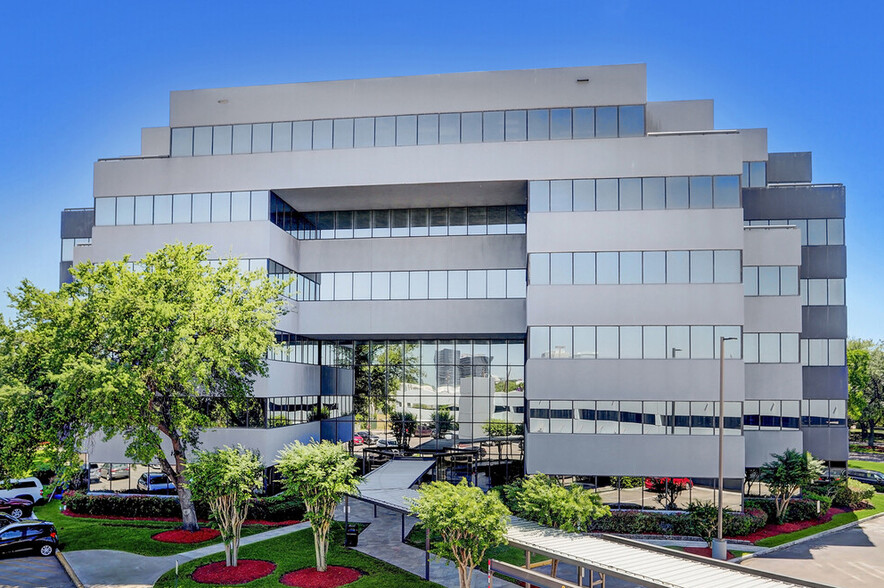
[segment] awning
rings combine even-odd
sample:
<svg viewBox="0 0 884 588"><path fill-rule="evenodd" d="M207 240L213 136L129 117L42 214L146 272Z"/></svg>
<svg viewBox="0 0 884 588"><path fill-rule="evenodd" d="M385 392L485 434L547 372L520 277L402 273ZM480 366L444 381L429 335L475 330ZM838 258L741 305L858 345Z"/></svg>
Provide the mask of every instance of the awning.
<svg viewBox="0 0 884 588"><path fill-rule="evenodd" d="M354 496L373 504L401 512L408 513L411 509L411 505L406 499L410 498L415 499L419 496L411 487L436 465L435 458L394 458L366 475L358 487L358 493Z"/></svg>

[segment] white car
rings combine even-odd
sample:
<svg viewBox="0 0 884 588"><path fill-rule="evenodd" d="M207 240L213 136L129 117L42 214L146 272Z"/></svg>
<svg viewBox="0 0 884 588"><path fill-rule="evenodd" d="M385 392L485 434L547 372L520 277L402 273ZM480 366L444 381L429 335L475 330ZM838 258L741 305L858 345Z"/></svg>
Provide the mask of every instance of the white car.
<svg viewBox="0 0 884 588"><path fill-rule="evenodd" d="M43 485L36 477L29 477L27 478L9 480L5 482L0 482L0 498L20 498L29 500L36 504L42 500Z"/></svg>

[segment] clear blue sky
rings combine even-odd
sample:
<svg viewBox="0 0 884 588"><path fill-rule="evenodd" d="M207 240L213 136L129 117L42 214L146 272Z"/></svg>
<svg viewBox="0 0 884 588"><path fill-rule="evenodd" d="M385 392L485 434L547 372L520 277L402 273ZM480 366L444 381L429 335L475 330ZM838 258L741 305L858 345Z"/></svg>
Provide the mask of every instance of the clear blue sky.
<svg viewBox="0 0 884 588"><path fill-rule="evenodd" d="M884 251L878 234L884 215L880 192L884 131L881 112L884 5L880 3L790 2L490 2L450 0L446 2L226 2L9 2L0 13L0 230L0 290L7 291L26 278L47 289L57 288L60 209L92 205L92 163L99 158L139 153L141 127L168 125L168 94L170 90L400 75L644 62L648 67L648 100L713 98L717 128L769 128L769 151L814 151L814 181L844 183L848 190L849 336L884 340L884 311L879 297L879 270Z"/></svg>

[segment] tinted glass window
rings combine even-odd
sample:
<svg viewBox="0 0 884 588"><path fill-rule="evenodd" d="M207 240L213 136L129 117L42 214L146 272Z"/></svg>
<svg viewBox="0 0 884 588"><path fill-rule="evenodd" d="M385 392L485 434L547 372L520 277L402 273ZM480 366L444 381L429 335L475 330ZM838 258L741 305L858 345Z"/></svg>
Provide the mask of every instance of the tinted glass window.
<svg viewBox="0 0 884 588"><path fill-rule="evenodd" d="M554 180L549 182L550 211L568 211L572 210L572 182L568 180Z"/></svg>
<svg viewBox="0 0 884 588"><path fill-rule="evenodd" d="M396 144L396 118L391 116L385 117L377 117L375 120L375 146L379 147L392 146Z"/></svg>
<svg viewBox="0 0 884 588"><path fill-rule="evenodd" d="M618 268L619 266L618 260L619 256L617 252L601 252L596 255L596 266L597 275L596 279L598 284L618 284L619 274Z"/></svg>
<svg viewBox="0 0 884 588"><path fill-rule="evenodd" d="M591 211L595 210L595 180L574 180L573 185L573 211Z"/></svg>
<svg viewBox="0 0 884 588"><path fill-rule="evenodd" d="M505 111L505 139L508 141L522 141L527 139L527 132L526 111L523 110Z"/></svg>
<svg viewBox="0 0 884 588"><path fill-rule="evenodd" d="M171 156L191 156L193 153L193 128L173 128L171 132Z"/></svg>
<svg viewBox="0 0 884 588"><path fill-rule="evenodd" d="M690 251L690 279L691 283L713 283L713 251Z"/></svg>
<svg viewBox="0 0 884 588"><path fill-rule="evenodd" d="M598 107L596 110L596 136L606 138L616 137L618 132L618 122L617 107Z"/></svg>
<svg viewBox="0 0 884 588"><path fill-rule="evenodd" d="M688 177L666 177L666 208L673 209L677 209L688 208Z"/></svg>
<svg viewBox="0 0 884 588"><path fill-rule="evenodd" d="M529 255L530 281L532 285L542 285L549 284L549 279L550 272L549 263L549 254L545 253L533 253Z"/></svg>
<svg viewBox="0 0 884 588"><path fill-rule="evenodd" d="M578 326L573 328L573 340L574 358L585 359L595 359L596 353L595 327L582 327Z"/></svg>
<svg viewBox="0 0 884 588"><path fill-rule="evenodd" d="M418 144L423 145L439 144L439 116L435 114L418 115Z"/></svg>
<svg viewBox="0 0 884 588"><path fill-rule="evenodd" d="M665 209L665 180L661 177L656 178L642 178L642 207L647 210L661 209Z"/></svg>
<svg viewBox="0 0 884 588"><path fill-rule="evenodd" d="M212 153L216 155L230 154L232 146L232 125L222 125L214 127Z"/></svg>
<svg viewBox="0 0 884 588"><path fill-rule="evenodd" d="M270 123L262 123L252 125L252 153L271 152L271 143L272 127Z"/></svg>
<svg viewBox="0 0 884 588"><path fill-rule="evenodd" d="M439 143L445 144L460 143L460 114L456 113L448 113L439 116Z"/></svg>
<svg viewBox="0 0 884 588"><path fill-rule="evenodd" d="M482 113L478 112L464 113L461 116L461 141L465 143L478 142L482 142Z"/></svg>
<svg viewBox="0 0 884 588"><path fill-rule="evenodd" d="M550 284L572 284L572 254L568 253L553 253L549 255L550 257Z"/></svg>
<svg viewBox="0 0 884 588"><path fill-rule="evenodd" d="M230 209L231 198L229 192L222 192L220 193L212 193L211 200L212 215L211 220L213 222L230 222L231 208Z"/></svg>
<svg viewBox="0 0 884 588"><path fill-rule="evenodd" d="M550 138L549 117L549 110L532 110L528 112L528 140L547 140Z"/></svg>
<svg viewBox="0 0 884 588"><path fill-rule="evenodd" d="M708 176L690 177L690 208L711 208L713 203L712 192L712 179Z"/></svg>
<svg viewBox="0 0 884 588"><path fill-rule="evenodd" d="M619 136L623 137L644 136L644 110L643 106L623 106L619 108Z"/></svg>
<svg viewBox="0 0 884 588"><path fill-rule="evenodd" d="M573 269L574 275L573 284L595 284L595 253L586 253L580 252L573 255Z"/></svg>
<svg viewBox="0 0 884 588"><path fill-rule="evenodd" d="M774 296L779 294L779 284L780 280L779 273L779 268L776 266L764 266L758 268L758 287L759 295L764 296Z"/></svg>
<svg viewBox="0 0 884 588"><path fill-rule="evenodd" d="M639 178L624 178L620 180L619 210L640 210L642 207L642 180Z"/></svg>
<svg viewBox="0 0 884 588"><path fill-rule="evenodd" d="M116 199L112 197L107 198L95 198L95 223L99 226L111 226L115 224L116 214Z"/></svg>
<svg viewBox="0 0 884 588"><path fill-rule="evenodd" d="M739 176L716 176L714 179L714 205L716 208L727 207L740 207L740 195Z"/></svg>
<svg viewBox="0 0 884 588"><path fill-rule="evenodd" d="M417 117L413 115L396 116L396 144L402 146L410 146L416 144L417 132Z"/></svg>
<svg viewBox="0 0 884 588"><path fill-rule="evenodd" d="M153 220L153 196L139 196L135 198L135 224L138 225L152 224Z"/></svg>
<svg viewBox="0 0 884 588"><path fill-rule="evenodd" d="M486 142L495 142L504 140L504 112L482 112L483 122L483 136L482 140Z"/></svg>
<svg viewBox="0 0 884 588"><path fill-rule="evenodd" d="M549 138L554 140L559 139L571 139L571 109L562 108L560 109L552 109L550 112L549 129Z"/></svg>
<svg viewBox="0 0 884 588"><path fill-rule="evenodd" d="M368 117L370 118L356 118L354 124L354 147L372 147L374 144L374 118Z"/></svg>
<svg viewBox="0 0 884 588"><path fill-rule="evenodd" d="M595 108L575 108L573 111L573 138L577 139L586 138L591 138L595 136Z"/></svg>
<svg viewBox="0 0 884 588"><path fill-rule="evenodd" d="M827 219L827 245L844 245L844 219Z"/></svg>
<svg viewBox="0 0 884 588"><path fill-rule="evenodd" d="M292 122L277 122L272 124L272 151L290 151L292 144Z"/></svg>
<svg viewBox="0 0 884 588"><path fill-rule="evenodd" d="M666 254L666 261L667 283L687 283L690 281L689 260L689 253L686 251L668 251Z"/></svg>
<svg viewBox="0 0 884 588"><path fill-rule="evenodd" d="M292 134L292 150L312 150L313 132L313 126L311 121L299 121L293 123Z"/></svg>
<svg viewBox="0 0 884 588"><path fill-rule="evenodd" d="M736 250L723 250L714 252L714 282L719 283L738 283L742 280L740 278L741 268L741 258L740 251Z"/></svg>
<svg viewBox="0 0 884 588"><path fill-rule="evenodd" d="M251 152L251 139L252 129L251 125L245 124L233 126L232 137L233 146L232 149L234 154L242 154Z"/></svg>
<svg viewBox="0 0 884 588"><path fill-rule="evenodd" d="M643 357L647 359L665 359L667 356L666 343L666 327L662 326L645 326L643 329Z"/></svg>
<svg viewBox="0 0 884 588"><path fill-rule="evenodd" d="M173 197L173 223L191 223L191 194L175 194Z"/></svg>
<svg viewBox="0 0 884 588"><path fill-rule="evenodd" d="M348 148L352 148L354 145L354 123L353 119L338 119L333 121L333 146L335 149Z"/></svg>
<svg viewBox="0 0 884 588"><path fill-rule="evenodd" d="M596 328L597 342L597 357L601 359L616 359L619 355L619 331L618 327L603 327L601 326Z"/></svg>
<svg viewBox="0 0 884 588"><path fill-rule="evenodd" d="M134 222L134 197L127 196L125 197L117 197L116 212L116 225L132 225Z"/></svg>
<svg viewBox="0 0 884 588"><path fill-rule="evenodd" d="M660 284L666 282L666 253L661 251L655 252L648 251L642 253L643 274L642 279L643 283L648 284Z"/></svg>
<svg viewBox="0 0 884 588"><path fill-rule="evenodd" d="M618 180L614 179L600 179L596 181L596 209L600 211L610 211L618 209Z"/></svg>
<svg viewBox="0 0 884 588"><path fill-rule="evenodd" d="M198 127L194 128L194 147L193 154L196 156L207 155L211 155L212 143L212 127Z"/></svg>
<svg viewBox="0 0 884 588"><path fill-rule="evenodd" d="M327 149L331 149L333 145L333 120L318 120L313 122L313 150Z"/></svg>
<svg viewBox="0 0 884 588"><path fill-rule="evenodd" d="M529 204L531 212L542 212L549 211L550 204L549 200L550 194L550 181L529 181Z"/></svg>
<svg viewBox="0 0 884 588"><path fill-rule="evenodd" d="M620 279L619 283L624 284L642 284L642 252L620 252L620 265L619 269L620 273Z"/></svg>
<svg viewBox="0 0 884 588"><path fill-rule="evenodd" d="M154 197L154 224L167 224L172 222L172 195L159 195Z"/></svg>

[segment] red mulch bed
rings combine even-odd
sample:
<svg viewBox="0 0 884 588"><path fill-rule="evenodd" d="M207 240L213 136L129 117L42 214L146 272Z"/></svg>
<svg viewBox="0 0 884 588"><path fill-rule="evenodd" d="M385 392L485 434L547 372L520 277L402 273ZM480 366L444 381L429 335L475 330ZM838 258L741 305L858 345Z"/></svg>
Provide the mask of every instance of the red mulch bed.
<svg viewBox="0 0 884 588"><path fill-rule="evenodd" d="M216 584L227 585L244 584L266 576L273 572L276 568L276 564L262 560L239 560L237 567L227 567L224 561L207 564L200 566L190 576L196 582L206 584Z"/></svg>
<svg viewBox="0 0 884 588"><path fill-rule="evenodd" d="M202 528L197 531L188 531L181 529L177 529L161 532L150 537L154 540L167 543L187 544L192 543L199 543L214 539L220 536L220 531L209 528Z"/></svg>
<svg viewBox="0 0 884 588"><path fill-rule="evenodd" d="M284 585L301 588L336 588L348 584L357 580L362 575L359 571L348 567L328 566L326 572L319 572L314 568L307 568L287 573L280 578L280 582Z"/></svg>
<svg viewBox="0 0 884 588"><path fill-rule="evenodd" d="M802 530L814 526L825 523L830 521L834 515L843 513L850 512L850 509L832 507L824 516L819 519L781 524L769 524L754 533L734 538L747 541L754 543L762 539L782 534Z"/></svg>
<svg viewBox="0 0 884 588"><path fill-rule="evenodd" d="M684 547L684 552L688 553L707 557L712 558L712 551L710 547ZM727 559L732 559L735 557L729 550L727 554Z"/></svg>
<svg viewBox="0 0 884 588"><path fill-rule="evenodd" d="M97 515L78 513L74 513L66 509L62 513L63 515L78 518L90 518L95 519L118 520L171 522L181 522L181 517L129 517L110 515ZM243 524L248 525L285 526L301 523L297 520L277 521L269 521L250 519L246 519ZM204 520L198 520L201 525L210 521Z"/></svg>

